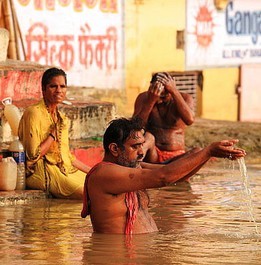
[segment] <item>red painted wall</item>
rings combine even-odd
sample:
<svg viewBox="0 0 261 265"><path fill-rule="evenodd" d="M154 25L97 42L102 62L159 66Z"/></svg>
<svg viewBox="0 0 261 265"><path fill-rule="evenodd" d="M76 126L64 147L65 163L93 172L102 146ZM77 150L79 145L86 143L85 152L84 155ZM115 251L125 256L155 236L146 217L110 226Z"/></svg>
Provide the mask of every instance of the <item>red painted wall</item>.
<svg viewBox="0 0 261 265"><path fill-rule="evenodd" d="M92 167L96 164L102 161L104 155L104 151L102 147L90 147L86 149L84 149L80 148L72 150L72 154L74 154L77 158L78 159L89 166Z"/></svg>
<svg viewBox="0 0 261 265"><path fill-rule="evenodd" d="M41 97L41 78L44 71L34 70L29 71L17 70L8 70L0 69L0 99L2 100L3 98L10 97L15 101L25 99L37 99Z"/></svg>

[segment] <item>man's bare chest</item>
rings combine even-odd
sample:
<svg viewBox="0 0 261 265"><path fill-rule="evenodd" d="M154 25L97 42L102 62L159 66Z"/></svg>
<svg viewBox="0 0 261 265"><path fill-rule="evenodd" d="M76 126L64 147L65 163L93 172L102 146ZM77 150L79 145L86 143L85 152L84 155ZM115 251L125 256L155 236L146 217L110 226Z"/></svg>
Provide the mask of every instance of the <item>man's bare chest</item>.
<svg viewBox="0 0 261 265"><path fill-rule="evenodd" d="M176 126L179 123L180 119L180 118L177 112L174 107L168 106L158 106L156 105L151 112L148 121L148 126L155 127L160 127L164 128L167 127L171 128Z"/></svg>

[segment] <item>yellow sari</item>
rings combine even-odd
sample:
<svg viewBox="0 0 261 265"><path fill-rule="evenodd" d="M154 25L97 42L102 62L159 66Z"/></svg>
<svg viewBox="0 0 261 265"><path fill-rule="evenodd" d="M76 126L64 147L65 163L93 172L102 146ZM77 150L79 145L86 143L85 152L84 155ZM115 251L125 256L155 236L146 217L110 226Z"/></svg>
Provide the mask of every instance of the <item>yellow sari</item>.
<svg viewBox="0 0 261 265"><path fill-rule="evenodd" d="M38 189L50 192L54 197L65 196L69 196L84 185L85 173L75 168L72 163L75 158L71 153L69 148L68 119L60 112L58 112L58 121L55 125L58 130L58 139L52 143L50 148L44 157L40 158L40 145L48 136L51 128L54 124L52 118L47 109L43 99L37 103L27 108L24 112L19 125L19 131L18 129L19 138L24 147L26 156L26 186L30 189Z"/></svg>

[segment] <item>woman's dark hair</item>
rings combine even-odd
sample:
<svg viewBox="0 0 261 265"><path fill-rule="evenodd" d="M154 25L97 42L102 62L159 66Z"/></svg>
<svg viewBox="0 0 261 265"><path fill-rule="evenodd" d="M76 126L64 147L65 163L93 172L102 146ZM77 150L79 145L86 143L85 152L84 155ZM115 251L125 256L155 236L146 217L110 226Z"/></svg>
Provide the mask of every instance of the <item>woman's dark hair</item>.
<svg viewBox="0 0 261 265"><path fill-rule="evenodd" d="M111 143L115 143L121 148L123 148L123 146L127 139L131 136L132 132L134 132L144 130L144 133L145 132L143 120L138 117L134 117L129 119L125 118L121 118L115 119L110 122L108 127L105 132L103 138L103 146L106 154L107 153L109 152L109 146Z"/></svg>
<svg viewBox="0 0 261 265"><path fill-rule="evenodd" d="M42 77L41 86L42 84L42 90L45 90L46 86L49 84L51 79L56 76L64 76L65 80L65 84L67 85L67 77L65 72L61 69L55 68L56 67L52 68L51 68L45 71Z"/></svg>

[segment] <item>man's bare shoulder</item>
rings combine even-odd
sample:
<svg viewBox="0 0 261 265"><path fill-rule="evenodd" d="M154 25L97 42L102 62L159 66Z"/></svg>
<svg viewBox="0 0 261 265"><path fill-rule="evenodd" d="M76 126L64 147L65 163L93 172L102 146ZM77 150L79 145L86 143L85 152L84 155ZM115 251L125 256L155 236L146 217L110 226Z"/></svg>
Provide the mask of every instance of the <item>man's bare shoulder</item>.
<svg viewBox="0 0 261 265"><path fill-rule="evenodd" d="M95 170L93 172L93 176L94 174L97 175L102 174L106 172L107 170L111 170L112 168L116 168L120 166L115 163L106 161L103 161L101 162L95 166Z"/></svg>
<svg viewBox="0 0 261 265"><path fill-rule="evenodd" d="M138 95L136 100L142 101L146 99L147 97L148 91L145 91L143 92Z"/></svg>
<svg viewBox="0 0 261 265"><path fill-rule="evenodd" d="M112 162L103 161L97 165L91 176L95 176L95 178L97 181L101 181L102 178L103 182L105 179L111 180L109 179L115 178L120 175L124 175L125 171L128 171L130 168L122 166Z"/></svg>
<svg viewBox="0 0 261 265"><path fill-rule="evenodd" d="M99 186L104 185L107 181L111 181L113 177L114 179L117 174L117 172L120 171L120 166L115 163L103 161L102 162L98 164L93 168L92 167L91 172L89 176L89 182Z"/></svg>

